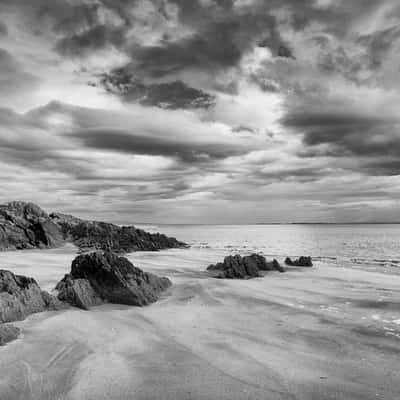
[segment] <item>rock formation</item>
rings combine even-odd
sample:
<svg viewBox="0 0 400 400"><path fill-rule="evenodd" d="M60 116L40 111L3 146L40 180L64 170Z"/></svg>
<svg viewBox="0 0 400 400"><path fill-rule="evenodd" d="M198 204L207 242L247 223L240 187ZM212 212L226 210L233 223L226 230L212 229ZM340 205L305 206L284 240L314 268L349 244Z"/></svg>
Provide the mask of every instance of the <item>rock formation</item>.
<svg viewBox="0 0 400 400"><path fill-rule="evenodd" d="M155 251L168 248L177 248L186 246L185 243L158 233L152 234L140 229L138 229L133 226L120 226L109 223L82 220L75 217L57 213L53 213L49 216L61 229L66 240L69 240L76 244L81 250L104 250L116 252L149 251Z"/></svg>
<svg viewBox="0 0 400 400"><path fill-rule="evenodd" d="M0 323L9 322L23 319L27 316L34 313L51 310L57 310L63 308L63 304L58 299L46 292L41 290L36 281L32 278L16 275L9 271L4 270L0 270Z"/></svg>
<svg viewBox="0 0 400 400"><path fill-rule="evenodd" d="M293 261L290 257L287 257L285 260L285 264L289 266L306 267L311 267L313 266L312 259L313 258L309 257L302 256L297 259Z"/></svg>
<svg viewBox="0 0 400 400"><path fill-rule="evenodd" d="M284 269L280 265L278 261L274 259L272 262L267 262L264 256L253 254L252 255L243 257L239 255L229 256L225 257L223 263L218 263L214 265L210 265L207 270L215 273L215 277L227 279L247 279L261 276L260 271L275 271L284 272Z"/></svg>
<svg viewBox="0 0 400 400"><path fill-rule="evenodd" d="M16 327L10 324L1 324L0 327L0 346L5 345L5 344L18 338L20 332L19 328Z"/></svg>
<svg viewBox="0 0 400 400"><path fill-rule="evenodd" d="M59 228L49 217L44 211L34 204L21 202L12 202L5 205L0 205L0 250L30 249L31 248L47 248L59 246L63 243L63 236Z"/></svg>
<svg viewBox="0 0 400 400"><path fill-rule="evenodd" d="M0 250L8 250L57 247L70 240L83 251L92 249L111 250L117 252L128 252L141 250L154 251L169 248L186 247L185 243L158 233L152 234L131 226L125 226L121 227L110 223L83 220L75 217L58 213L47 214L39 207L33 203L17 202L0 205Z"/></svg>
<svg viewBox="0 0 400 400"><path fill-rule="evenodd" d="M75 306L85 309L87 309L94 305L106 302L139 306L147 305L157 300L160 293L172 285L168 278L161 278L155 275L144 272L133 265L130 261L111 252L92 252L94 253L80 255L72 262L71 271L56 287L59 292L59 299L64 300Z"/></svg>
<svg viewBox="0 0 400 400"><path fill-rule="evenodd" d="M4 270L0 270L0 342L6 342L11 338L16 337L18 333L18 329L9 325L1 325L4 323L21 320L34 313L45 311L62 309L66 306L56 298L45 291L42 291L34 279L22 276L16 275L9 271Z"/></svg>
<svg viewBox="0 0 400 400"><path fill-rule="evenodd" d="M74 279L68 274L56 285L56 289L59 292L58 297L59 300L64 301L70 304L79 308L87 310L94 306L99 305L104 303L104 301L95 291L88 280L84 279Z"/></svg>

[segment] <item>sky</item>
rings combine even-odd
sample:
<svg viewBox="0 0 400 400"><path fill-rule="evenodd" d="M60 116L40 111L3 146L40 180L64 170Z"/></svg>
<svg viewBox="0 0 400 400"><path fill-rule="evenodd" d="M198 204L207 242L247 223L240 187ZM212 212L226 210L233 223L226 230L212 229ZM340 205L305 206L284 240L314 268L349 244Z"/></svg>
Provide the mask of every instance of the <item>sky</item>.
<svg viewBox="0 0 400 400"><path fill-rule="evenodd" d="M0 0L0 202L20 200L35 202L48 211L59 211L83 217L120 223L202 223L337 222L400 221L400 2L394 0Z"/></svg>

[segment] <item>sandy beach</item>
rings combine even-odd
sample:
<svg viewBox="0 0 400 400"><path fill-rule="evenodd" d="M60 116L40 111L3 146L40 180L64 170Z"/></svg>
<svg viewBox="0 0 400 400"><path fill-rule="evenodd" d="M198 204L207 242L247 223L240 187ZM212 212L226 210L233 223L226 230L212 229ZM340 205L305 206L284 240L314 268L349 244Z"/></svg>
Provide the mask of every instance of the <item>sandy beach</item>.
<svg viewBox="0 0 400 400"><path fill-rule="evenodd" d="M72 308L66 311L36 314L17 324L23 331L22 337L0 350L0 391L2 400L51 399L79 400L100 399L160 399L164 400L199 399L319 399L377 399L396 400L400 392L398 364L400 353L400 276L317 264L313 269L290 270L286 274L272 273L263 278L243 281L218 280L207 277L203 270L216 257L200 249L170 250L158 253L136 253L128 256L136 265L148 271L168 276L174 284L156 304L142 308L113 305L104 305L87 312ZM44 267L36 269L36 278L44 288L49 289L69 267L67 260L73 258L73 247L45 252L25 252L23 258L41 262ZM4 263L8 263L15 272L22 272L17 261L22 253L6 253Z"/></svg>

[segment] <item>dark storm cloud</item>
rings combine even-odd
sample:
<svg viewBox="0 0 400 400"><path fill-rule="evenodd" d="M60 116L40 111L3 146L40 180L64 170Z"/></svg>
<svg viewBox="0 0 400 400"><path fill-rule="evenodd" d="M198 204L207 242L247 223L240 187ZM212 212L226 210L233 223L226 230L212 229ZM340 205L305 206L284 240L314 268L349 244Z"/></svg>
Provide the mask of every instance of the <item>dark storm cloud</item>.
<svg viewBox="0 0 400 400"><path fill-rule="evenodd" d="M120 28L111 28L104 25L96 25L96 26L82 33L77 34L73 34L62 39L57 43L56 48L57 51L64 55L73 57L83 55L90 51L102 49L109 45L119 46L124 40L124 30Z"/></svg>
<svg viewBox="0 0 400 400"><path fill-rule="evenodd" d="M181 81L177 81L162 83L146 84L136 79L124 68L114 69L110 74L105 74L101 80L101 84L109 92L120 96L124 101L131 102L137 102L146 106L156 106L168 109L183 109L208 108L214 105L215 97L201 90L190 87Z"/></svg>
<svg viewBox="0 0 400 400"><path fill-rule="evenodd" d="M370 175L375 176L400 176L400 160L396 159L389 159L388 160L386 156L385 159L376 160L372 161L367 161L359 167L364 171ZM400 147L398 144L398 148L400 151Z"/></svg>
<svg viewBox="0 0 400 400"><path fill-rule="evenodd" d="M38 36L51 32L56 40L55 50L67 57L77 57L110 46L120 47L124 45L125 41L124 35L131 25L131 20L126 11L128 7L136 2L135 0L122 2L118 0L114 1L100 0L96 2L82 1L71 2L62 0L37 0L33 1L27 0L1 0L0 6L16 12L26 27Z"/></svg>
<svg viewBox="0 0 400 400"><path fill-rule="evenodd" d="M303 110L299 112L292 112L286 115L282 121L285 126L293 128L304 135L303 143L307 146L329 145L328 150L328 154L345 155L354 154L352 155L367 156L392 155L399 154L400 148L400 140L398 133L400 126L400 121L388 118L363 114L348 114L344 109L342 113L329 112L321 113L308 112Z"/></svg>
<svg viewBox="0 0 400 400"><path fill-rule="evenodd" d="M244 54L249 51L263 39L268 46L278 51L281 41L277 28L275 18L264 11L250 10L242 14L229 13L219 18L213 18L210 14L200 23L191 27L195 32L183 38L176 40L164 40L160 44L152 46L133 46L131 68L141 71L145 71L149 76L158 77L177 72L187 68L206 70L213 70L236 66Z"/></svg>
<svg viewBox="0 0 400 400"><path fill-rule="evenodd" d="M225 143L189 142L181 141L168 138L153 137L144 135L136 135L131 133L118 130L92 129L67 134L70 137L74 137L80 140L86 147L103 150L116 151L124 153L146 155L173 157L189 163L197 162L201 163L226 158L230 156L242 154L248 151L244 146L234 145L230 145Z"/></svg>

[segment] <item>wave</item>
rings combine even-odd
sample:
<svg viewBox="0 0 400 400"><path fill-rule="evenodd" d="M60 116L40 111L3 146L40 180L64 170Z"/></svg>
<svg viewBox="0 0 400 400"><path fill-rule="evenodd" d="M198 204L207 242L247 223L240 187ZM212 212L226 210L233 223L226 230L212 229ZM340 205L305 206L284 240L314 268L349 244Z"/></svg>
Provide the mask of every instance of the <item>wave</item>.
<svg viewBox="0 0 400 400"><path fill-rule="evenodd" d="M351 258L351 260L350 261L358 265L373 265L387 267L399 267L400 263L400 260L386 259L380 259L366 258L358 257L356 258Z"/></svg>

